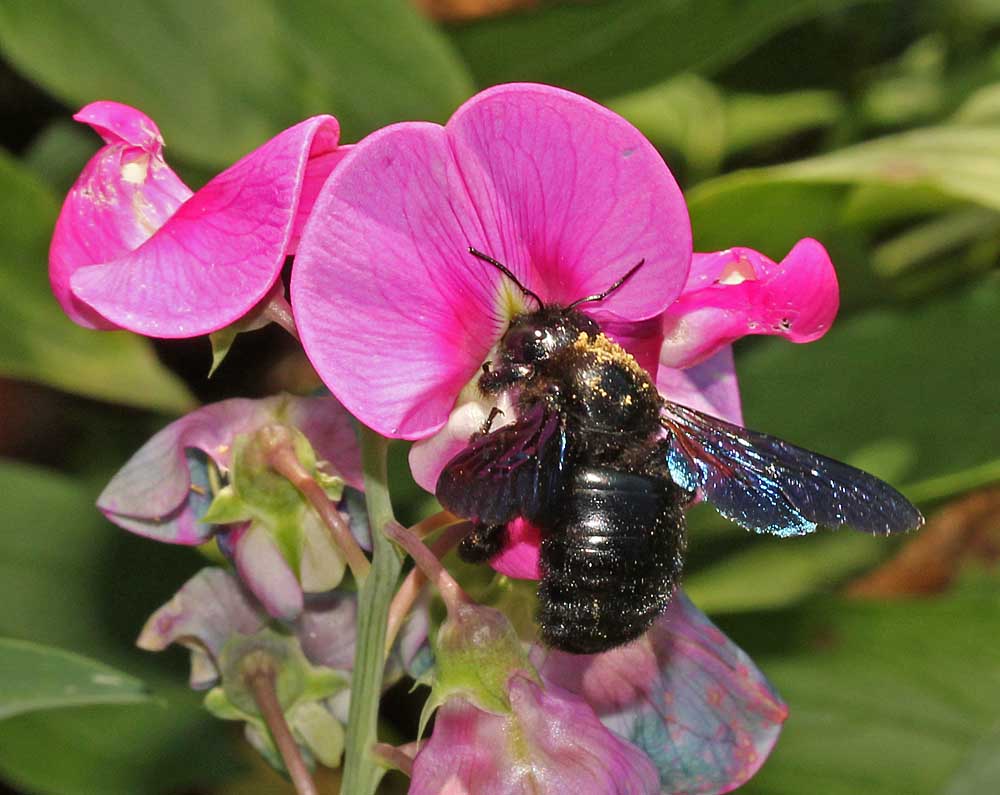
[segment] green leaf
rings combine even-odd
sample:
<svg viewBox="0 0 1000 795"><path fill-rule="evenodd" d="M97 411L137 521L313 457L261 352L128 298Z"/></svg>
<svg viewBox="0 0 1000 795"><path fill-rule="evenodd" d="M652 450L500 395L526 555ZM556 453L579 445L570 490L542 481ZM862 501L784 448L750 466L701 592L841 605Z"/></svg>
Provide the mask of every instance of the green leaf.
<svg viewBox="0 0 1000 795"><path fill-rule="evenodd" d="M601 2L545 4L533 10L485 20L453 29L451 36L481 86L507 81L530 80L556 84L596 98L608 98L648 86L684 71L711 71L729 64L775 34L804 21L871 0L758 0L752 3L729 0L605 0Z"/></svg>
<svg viewBox="0 0 1000 795"><path fill-rule="evenodd" d="M1000 278L991 278L979 285L918 306L862 312L836 324L823 339L803 347L768 339L737 358L746 424L875 473L918 502L939 500L1000 479L1000 419L995 398L1000 392L1000 370L990 364L996 360L996 319L1000 314ZM792 604L811 592L834 585L857 571L873 564L892 549L891 540L870 538L846 529L835 533L821 530L814 536L792 539L750 537L729 523L726 535L743 534L745 549L688 574L684 585L700 605L711 610L743 610ZM697 547L715 544L712 529L721 530L722 520L705 514L693 518L691 537L694 557L707 557Z"/></svg>
<svg viewBox="0 0 1000 795"><path fill-rule="evenodd" d="M339 119L349 140L385 124L407 118L443 118L471 92L463 66L437 31L404 0L376 0L360 3L344 0L170 0L139 0L125 4L103 0L55 0L40 5L29 0L13 0L0 7L0 37L6 57L66 103L78 106L97 99L111 98L139 107L158 123L172 149L196 163L217 166L230 163L291 124L316 113L331 113Z"/></svg>
<svg viewBox="0 0 1000 795"><path fill-rule="evenodd" d="M635 124L659 149L679 152L697 174L717 171L725 157L740 151L773 142L802 131L833 124L843 113L843 104L832 91L798 91L772 95L756 94L735 94L727 97L711 83L693 74L685 74L643 90L625 95L609 102L609 106Z"/></svg>
<svg viewBox="0 0 1000 795"><path fill-rule="evenodd" d="M42 469L0 462L0 489L4 494L4 530L0 537L0 605L0 635L24 638L95 657L146 683L156 703L68 708L20 715L4 720L0 745L0 778L19 784L24 791L57 795L112 795L188 791L231 775L237 766L222 729L202 711L199 697L183 686L185 654L154 656L134 649L134 639L145 618L172 595L199 562L194 552L133 537L109 525L94 507L97 489L83 488L73 480Z"/></svg>
<svg viewBox="0 0 1000 795"><path fill-rule="evenodd" d="M954 795L995 790L996 756L1000 690L993 639L1000 612L995 583L992 579L947 597L882 604L823 600L796 611L755 615L738 622L720 622L756 658L789 705L790 716L772 757L741 793L775 795L878 793L882 795Z"/></svg>
<svg viewBox="0 0 1000 795"><path fill-rule="evenodd" d="M738 243L757 246L763 241L785 251L794 240L807 235L818 236L845 220L851 189L866 188L891 189L890 204L902 195L909 212L921 213L954 207L958 203L970 203L1000 211L1000 126L973 126L945 125L883 137L822 156L785 165L735 172L700 184L687 194L698 250L714 250ZM856 208L850 215L858 221Z"/></svg>
<svg viewBox="0 0 1000 795"><path fill-rule="evenodd" d="M47 248L59 207L54 197L39 181L0 151L0 216L5 220L0 227L0 375L38 382L77 394L128 405L178 413L190 408L194 401L180 380L159 363L148 341L125 332L98 332L78 327L65 316L52 295L47 276Z"/></svg>
<svg viewBox="0 0 1000 795"><path fill-rule="evenodd" d="M79 705L140 702L149 699L142 682L95 661L63 650L19 640L0 638L0 720L17 714L46 709Z"/></svg>

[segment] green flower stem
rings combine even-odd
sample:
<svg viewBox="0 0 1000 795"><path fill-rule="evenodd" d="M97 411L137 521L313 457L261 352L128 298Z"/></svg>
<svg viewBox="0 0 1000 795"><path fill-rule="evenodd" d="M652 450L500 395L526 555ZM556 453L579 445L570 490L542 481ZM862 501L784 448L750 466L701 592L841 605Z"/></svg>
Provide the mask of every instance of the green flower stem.
<svg viewBox="0 0 1000 795"><path fill-rule="evenodd" d="M389 608L401 569L401 557L384 533L385 527L394 520L387 481L386 456L388 441L363 426L360 434L367 506L372 533L373 553L371 573L360 587L358 601L358 629L345 748L344 772L341 791L353 795L373 795L384 770L372 752L377 739L376 727L384 666L383 654Z"/></svg>
<svg viewBox="0 0 1000 795"><path fill-rule="evenodd" d="M250 690L284 763L298 795L317 795L317 790L285 718L277 695L275 671L271 665L247 665L243 677L245 683Z"/></svg>

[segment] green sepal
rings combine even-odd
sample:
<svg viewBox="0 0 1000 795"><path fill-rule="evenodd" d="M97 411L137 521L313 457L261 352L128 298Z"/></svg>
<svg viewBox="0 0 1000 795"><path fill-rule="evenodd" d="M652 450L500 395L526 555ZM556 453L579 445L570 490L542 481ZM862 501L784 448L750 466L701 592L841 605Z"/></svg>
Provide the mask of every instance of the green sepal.
<svg viewBox="0 0 1000 795"><path fill-rule="evenodd" d="M305 747L309 755L327 766L336 767L343 751L344 732L338 721L320 702L350 686L347 676L330 668L312 665L305 657L295 637L266 629L252 636L234 635L225 645L220 656L222 683L208 692L204 700L205 709L220 719L244 721L255 746L273 767L283 769L282 762L245 679L262 669L275 677L275 687L279 703L296 740Z"/></svg>
<svg viewBox="0 0 1000 795"><path fill-rule="evenodd" d="M201 522L215 524L230 524L249 520L253 516L249 508L238 495L232 485L227 485L218 491L202 518Z"/></svg>
<svg viewBox="0 0 1000 795"><path fill-rule="evenodd" d="M317 702L306 702L297 706L288 719L294 734L307 746L318 761L328 767L334 768L338 766L343 752L345 736L343 727L331 713Z"/></svg>
<svg viewBox="0 0 1000 795"><path fill-rule="evenodd" d="M213 333L209 334L212 352L212 360L208 374L209 379L211 377L227 356L239 332L235 324L223 328Z"/></svg>
<svg viewBox="0 0 1000 795"><path fill-rule="evenodd" d="M439 631L435 645L435 675L431 693L421 713L418 736L422 736L426 724L434 710L449 698L455 696L464 698L482 710L498 714L509 714L511 710L507 684L512 674L519 673L541 684L541 680L526 653L513 625L503 613L496 609L468 603L452 609Z"/></svg>

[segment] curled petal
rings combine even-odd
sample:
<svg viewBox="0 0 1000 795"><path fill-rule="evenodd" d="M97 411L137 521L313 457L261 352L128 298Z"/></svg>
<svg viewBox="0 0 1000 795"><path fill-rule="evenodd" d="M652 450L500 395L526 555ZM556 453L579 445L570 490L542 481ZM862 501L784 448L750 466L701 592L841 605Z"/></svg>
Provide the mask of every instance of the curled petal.
<svg viewBox="0 0 1000 795"><path fill-rule="evenodd" d="M59 220L50 255L50 270L57 295L75 321L82 314L74 308L83 303L101 319L90 324L123 328L155 337L188 337L212 332L239 319L264 297L277 278L291 245L303 186L319 184L333 166L339 128L333 117L316 116L288 129L236 163L192 196L159 156L162 142L154 125L137 111L111 102L86 108L79 119L96 126L110 143L96 155L71 191Z"/></svg>
<svg viewBox="0 0 1000 795"><path fill-rule="evenodd" d="M204 689L215 684L220 676L217 662L223 646L232 634L252 635L263 627L264 623L237 580L222 569L208 568L199 572L186 583L171 600L156 611L147 621L137 642L138 647L151 651L160 651L172 643L181 643L192 650L191 686L196 689Z"/></svg>
<svg viewBox="0 0 1000 795"><path fill-rule="evenodd" d="M333 398L298 398L277 396L262 400L232 399L202 407L169 425L150 439L113 478L98 499L98 506L111 521L135 533L166 542L192 545L202 543L212 535L212 526L199 522L206 483L192 483L193 464L190 450L201 451L224 471L231 467L231 444L236 435L248 432L277 419L284 419L300 428L312 442L316 451L351 485L361 482L360 454L350 417Z"/></svg>
<svg viewBox="0 0 1000 795"><path fill-rule="evenodd" d="M585 698L611 729L640 746L657 765L664 793L703 795L727 792L745 783L758 769L773 748L788 710L750 659L692 605L683 592L677 591L668 609L640 641L597 655L582 656L536 647L533 657L544 681L558 685Z"/></svg>
<svg viewBox="0 0 1000 795"><path fill-rule="evenodd" d="M656 771L649 759L638 748L607 731L584 700L556 687L543 687L517 674L509 682L511 714L499 715L481 710L461 698L451 698L437 713L433 735L414 759L409 795L553 795L570 792L616 795L651 795L660 791Z"/></svg>
<svg viewBox="0 0 1000 795"><path fill-rule="evenodd" d="M428 437L444 425L459 393L472 378L506 328L509 317L533 305L495 269L468 254L470 245L506 263L524 285L546 300L567 302L605 289L641 258L647 263L607 301L586 307L596 315L636 320L658 315L680 293L691 253L689 223L681 195L668 169L648 142L626 121L584 98L552 87L516 84L487 90L465 104L445 126L413 123L393 125L359 142L323 187L301 241L292 280L292 299L304 347L321 377L359 419L385 435L413 439Z"/></svg>
<svg viewBox="0 0 1000 795"><path fill-rule="evenodd" d="M743 424L742 407L733 358L732 347L727 345L699 363L685 369L678 369L664 365L657 368L656 385L661 395L673 401L739 425Z"/></svg>
<svg viewBox="0 0 1000 795"><path fill-rule="evenodd" d="M779 335L798 343L816 340L830 328L839 306L838 284L830 258L821 243L808 238L799 241L778 265L758 252L743 247L710 254L696 254L683 293L664 315L665 340L660 356L661 366L685 368L705 360L725 345L747 334Z"/></svg>
<svg viewBox="0 0 1000 795"><path fill-rule="evenodd" d="M266 529L250 523L233 529L228 535L227 544L231 547L234 561L241 580L260 602L270 616L291 622L302 613L304 602L302 589L294 573Z"/></svg>
<svg viewBox="0 0 1000 795"><path fill-rule="evenodd" d="M165 223L193 193L167 165L162 157L163 139L154 122L139 111L119 103L103 101L87 105L74 118L93 127L107 143L88 163L68 194L56 224L50 251L50 279L55 296L68 316L78 324L92 328L113 329L120 326L102 317L73 294L70 285L72 274L83 266L116 260L137 248Z"/></svg>

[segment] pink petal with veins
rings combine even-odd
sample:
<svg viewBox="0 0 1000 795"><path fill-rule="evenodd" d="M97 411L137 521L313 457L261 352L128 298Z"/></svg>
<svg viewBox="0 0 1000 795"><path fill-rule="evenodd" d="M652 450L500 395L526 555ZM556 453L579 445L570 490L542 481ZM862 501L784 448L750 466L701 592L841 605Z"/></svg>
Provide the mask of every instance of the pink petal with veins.
<svg viewBox="0 0 1000 795"><path fill-rule="evenodd" d="M585 307L597 317L639 320L657 315L677 296L686 276L690 253L690 227L680 191L659 155L635 128L613 113L577 95L547 86L513 84L484 91L464 105L445 127L420 123L399 124L379 131L355 146L323 187L303 234L292 278L292 300L305 350L325 383L360 420L385 435L414 439L427 437L444 426L460 392L470 382L514 314L535 305L494 268L468 254L470 245L504 262L525 286L547 300L568 302L605 289L642 258L645 266L607 301Z"/></svg>
<svg viewBox="0 0 1000 795"><path fill-rule="evenodd" d="M303 185L321 184L334 165L339 127L331 116L315 116L287 130L248 155L192 195L161 158L162 140L154 124L137 110L106 101L86 107L77 118L95 127L109 143L89 163L67 198L57 224L50 253L50 277L58 299L71 318L84 325L102 328L123 328L155 337L190 337L212 332L239 319L264 297L280 273L287 252L292 245Z"/></svg>
<svg viewBox="0 0 1000 795"><path fill-rule="evenodd" d="M747 334L779 335L798 343L815 341L830 328L839 306L838 286L834 269L826 250L815 240L807 238L798 242L780 264L751 249L735 248L710 254L696 254L682 294L664 315L665 338L660 357L660 365L684 369L705 360L722 347Z"/></svg>
<svg viewBox="0 0 1000 795"><path fill-rule="evenodd" d="M88 163L68 194L56 224L50 250L50 279L54 293L67 315L78 324L92 328L113 329L120 326L102 317L73 294L70 287L71 277L80 267L118 259L138 247L163 225L193 193L166 164L162 157L163 140L154 122L139 111L117 102L93 102L73 117L93 127L107 143Z"/></svg>
<svg viewBox="0 0 1000 795"><path fill-rule="evenodd" d="M518 518L509 523L507 529L507 542L500 554L490 560L490 566L499 573L513 578L539 580L542 576L539 559L539 549L541 541L541 534L539 528L523 518Z"/></svg>

